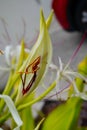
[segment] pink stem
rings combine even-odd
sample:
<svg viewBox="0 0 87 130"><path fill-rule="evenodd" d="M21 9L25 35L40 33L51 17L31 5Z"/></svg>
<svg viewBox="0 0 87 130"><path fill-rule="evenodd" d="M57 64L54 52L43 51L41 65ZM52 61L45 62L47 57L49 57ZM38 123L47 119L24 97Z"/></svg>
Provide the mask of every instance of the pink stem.
<svg viewBox="0 0 87 130"><path fill-rule="evenodd" d="M48 99L52 98L52 97L57 95L64 91L65 90L69 88L70 84L68 85L62 89L57 92L55 93L57 94L54 94L46 98Z"/></svg>

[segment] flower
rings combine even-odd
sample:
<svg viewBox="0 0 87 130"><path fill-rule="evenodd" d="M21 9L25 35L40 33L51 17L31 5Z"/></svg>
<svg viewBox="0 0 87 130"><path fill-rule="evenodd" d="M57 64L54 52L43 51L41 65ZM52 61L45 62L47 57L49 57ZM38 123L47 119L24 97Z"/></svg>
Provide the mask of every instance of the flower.
<svg viewBox="0 0 87 130"><path fill-rule="evenodd" d="M58 67L55 65L53 64L49 66L52 68L52 69L57 71L56 78L56 85L57 83L56 87L58 86L60 85L58 85L61 80L64 79L70 84L71 84L72 84L73 88L74 88L74 96L78 96L82 98L83 99L87 100L87 95L84 95L84 93L79 91L78 87L77 87L75 79L78 78L82 79L83 81L87 82L87 81L86 77L81 74L77 72L75 72L69 68L69 63L65 64L67 65L65 67L64 64L62 62L60 57L58 57L59 63L59 67ZM56 93L59 93L60 92L61 94L62 90L61 92L59 88L56 88L59 90L60 91ZM67 89L67 88L66 86L63 90ZM69 87L68 88L70 88L70 86L69 84ZM73 94L71 95L72 97L73 95Z"/></svg>
<svg viewBox="0 0 87 130"><path fill-rule="evenodd" d="M6 95L1 95L0 93L0 98L2 98L5 102L8 107L11 114L14 120L17 125L16 129L15 127L14 130L20 130L20 126L21 127L23 123L17 110L10 96ZM2 130L1 127L0 130Z"/></svg>
<svg viewBox="0 0 87 130"><path fill-rule="evenodd" d="M6 49L3 51L5 57L6 65L5 66L7 67L0 66L0 70L6 71L6 72L11 70L15 70L19 59L19 57L21 50L21 45L11 46L13 45L8 45L4 48ZM29 53L29 49L25 48L25 52L28 53ZM13 60L14 60L14 61L13 62Z"/></svg>
<svg viewBox="0 0 87 130"><path fill-rule="evenodd" d="M21 100L23 104L23 102L22 98L24 98L30 95L30 93L32 93L38 86L44 78L49 66L51 62L52 56L52 46L50 37L48 32L48 28L50 27L51 20L52 22L53 11L52 11L47 20L46 22L43 14L43 12L41 9L40 16L40 31L39 36L36 43L35 44L32 48L27 58L21 66L18 71L18 72L21 77L22 84L21 82L19 85L18 90L18 94L16 100L17 102L21 102Z"/></svg>

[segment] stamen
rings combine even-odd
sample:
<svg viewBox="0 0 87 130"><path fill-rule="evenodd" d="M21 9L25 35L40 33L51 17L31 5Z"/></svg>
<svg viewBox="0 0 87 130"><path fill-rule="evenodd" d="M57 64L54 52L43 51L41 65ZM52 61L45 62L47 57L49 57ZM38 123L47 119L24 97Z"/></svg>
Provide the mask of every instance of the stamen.
<svg viewBox="0 0 87 130"><path fill-rule="evenodd" d="M37 75L36 76L36 72L35 72L31 80L25 89L24 87L22 91L23 95L27 93L29 91L35 80Z"/></svg>
<svg viewBox="0 0 87 130"><path fill-rule="evenodd" d="M17 73L20 73L21 78L23 87L22 91L23 95L27 93L30 89L34 82L35 82L37 74L36 76L36 73L37 71L40 67L37 66L40 64L40 56L38 57L30 64L28 66L24 72L19 72ZM33 77L32 78L27 86L28 87L25 87L26 79L26 74L30 74L29 73L33 73ZM31 66L32 68L30 69L33 69L29 72L28 71L28 70ZM23 79L22 75L24 73L24 77Z"/></svg>
<svg viewBox="0 0 87 130"><path fill-rule="evenodd" d="M26 69L26 71L21 71L16 73L24 74L23 73L27 74L36 72L39 68L38 66L40 63L40 56L38 57L30 64L28 66ZM28 70L31 66L32 68L33 69L29 72Z"/></svg>

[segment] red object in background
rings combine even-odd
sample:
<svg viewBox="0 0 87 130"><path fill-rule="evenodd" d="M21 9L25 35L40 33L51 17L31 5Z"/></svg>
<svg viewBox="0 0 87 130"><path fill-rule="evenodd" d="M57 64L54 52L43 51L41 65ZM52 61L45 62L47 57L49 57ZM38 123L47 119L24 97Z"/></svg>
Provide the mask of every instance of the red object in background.
<svg viewBox="0 0 87 130"><path fill-rule="evenodd" d="M75 0L77 1L73 0L53 0L52 3L52 7L56 16L57 20L59 21L63 28L64 29L71 32L74 31L87 32L87 0Z"/></svg>
<svg viewBox="0 0 87 130"><path fill-rule="evenodd" d="M70 26L67 16L67 11L66 13L67 10L68 0L53 0L52 5L52 7L57 18L60 23L64 29L68 30L70 27Z"/></svg>

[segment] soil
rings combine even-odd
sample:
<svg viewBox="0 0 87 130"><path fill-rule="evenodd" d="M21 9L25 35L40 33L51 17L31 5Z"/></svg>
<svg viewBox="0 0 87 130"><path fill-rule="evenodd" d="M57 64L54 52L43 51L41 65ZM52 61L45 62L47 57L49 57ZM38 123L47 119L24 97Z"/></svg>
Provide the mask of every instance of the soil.
<svg viewBox="0 0 87 130"><path fill-rule="evenodd" d="M9 126L5 123L4 124L0 126L3 130L11 130Z"/></svg>

